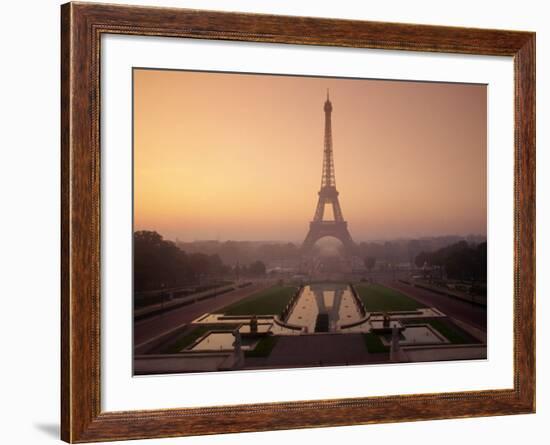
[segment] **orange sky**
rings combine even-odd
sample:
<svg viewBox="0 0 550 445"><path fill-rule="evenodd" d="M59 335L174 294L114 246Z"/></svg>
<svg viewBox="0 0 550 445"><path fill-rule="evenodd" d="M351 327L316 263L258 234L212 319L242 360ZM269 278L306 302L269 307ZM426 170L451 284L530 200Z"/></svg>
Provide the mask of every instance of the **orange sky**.
<svg viewBox="0 0 550 445"><path fill-rule="evenodd" d="M321 179L324 121L323 105L328 87L333 107L332 120L336 184L344 217L355 241L453 234L486 234L486 86L454 84L171 71L134 69L134 229L156 230L168 239L271 240L303 241L314 213Z"/></svg>

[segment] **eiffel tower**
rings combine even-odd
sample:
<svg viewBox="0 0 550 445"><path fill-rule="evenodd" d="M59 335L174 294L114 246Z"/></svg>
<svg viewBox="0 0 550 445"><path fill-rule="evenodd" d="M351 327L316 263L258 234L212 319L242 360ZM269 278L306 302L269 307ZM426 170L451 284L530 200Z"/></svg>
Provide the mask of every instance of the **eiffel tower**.
<svg viewBox="0 0 550 445"><path fill-rule="evenodd" d="M322 176L320 190L318 194L319 197L314 217L310 224L309 231L302 245L302 250L304 254L310 253L314 245L318 240L324 237L331 236L341 241L347 255L353 255L356 249L356 246L352 239L347 227L347 223L344 219L338 198L339 193L336 188L332 141L331 114L333 109L330 100L328 90L327 91L327 98L324 105L325 119L324 152ZM333 220L324 220L324 214L326 205L331 205L333 212Z"/></svg>

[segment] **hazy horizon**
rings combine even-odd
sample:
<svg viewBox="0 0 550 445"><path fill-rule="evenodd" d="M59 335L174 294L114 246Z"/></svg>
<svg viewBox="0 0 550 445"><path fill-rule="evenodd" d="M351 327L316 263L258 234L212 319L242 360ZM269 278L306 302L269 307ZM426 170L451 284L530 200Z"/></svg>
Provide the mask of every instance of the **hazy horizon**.
<svg viewBox="0 0 550 445"><path fill-rule="evenodd" d="M323 104L329 87L333 107L332 122L336 185L342 210L350 232L355 242L446 236L486 236L486 86L419 82L345 79L149 70L136 69L134 75L134 230L155 230L167 239L184 241L209 240L301 242L305 237L316 206L321 177L324 123Z"/></svg>
<svg viewBox="0 0 550 445"><path fill-rule="evenodd" d="M166 240L176 242L190 243L213 242L225 243L226 242L240 242L263 243L302 243L303 239L239 239L229 238L223 239L219 238L192 239L188 239L177 237L172 238L164 235L164 234L153 228L143 228L135 230L153 231L158 233ZM419 237L401 237L383 238L361 239L354 239L356 243L366 242L367 243L375 242L419 240L425 240L441 238L454 238L452 237L462 238L477 237L486 239L486 234L477 233L459 234L450 234L436 235L432 236L428 235Z"/></svg>

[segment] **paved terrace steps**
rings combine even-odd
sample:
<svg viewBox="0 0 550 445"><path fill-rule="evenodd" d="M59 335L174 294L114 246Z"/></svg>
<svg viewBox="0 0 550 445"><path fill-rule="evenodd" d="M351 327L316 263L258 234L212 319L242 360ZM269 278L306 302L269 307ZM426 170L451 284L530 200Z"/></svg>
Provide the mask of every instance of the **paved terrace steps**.
<svg viewBox="0 0 550 445"><path fill-rule="evenodd" d="M280 337L270 355L262 358L246 358L246 369L264 368L302 367L348 365L355 364L380 363L388 360L388 354L373 354L368 352L362 334L316 333L290 337Z"/></svg>

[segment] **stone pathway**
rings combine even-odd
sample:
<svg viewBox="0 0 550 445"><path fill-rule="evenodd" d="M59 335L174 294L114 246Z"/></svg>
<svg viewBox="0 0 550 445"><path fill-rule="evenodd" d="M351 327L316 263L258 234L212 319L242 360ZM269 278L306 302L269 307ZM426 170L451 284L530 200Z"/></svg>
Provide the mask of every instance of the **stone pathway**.
<svg viewBox="0 0 550 445"><path fill-rule="evenodd" d="M381 281L381 284L401 292L428 306L434 307L449 316L473 326L483 331L486 331L487 321L487 309L483 307L424 289L419 288L396 281Z"/></svg>
<svg viewBox="0 0 550 445"><path fill-rule="evenodd" d="M361 334L313 334L288 337L280 337L269 357L258 359L246 359L246 368L253 367L270 367L275 368L290 367L346 365L384 362L388 360L388 354L369 354Z"/></svg>
<svg viewBox="0 0 550 445"><path fill-rule="evenodd" d="M273 284L270 282L258 282L246 287L189 305L174 309L165 313L143 320L138 321L134 323L134 345L138 345L152 338L183 324L188 323L203 314L214 311L243 299L255 293L266 289Z"/></svg>

